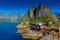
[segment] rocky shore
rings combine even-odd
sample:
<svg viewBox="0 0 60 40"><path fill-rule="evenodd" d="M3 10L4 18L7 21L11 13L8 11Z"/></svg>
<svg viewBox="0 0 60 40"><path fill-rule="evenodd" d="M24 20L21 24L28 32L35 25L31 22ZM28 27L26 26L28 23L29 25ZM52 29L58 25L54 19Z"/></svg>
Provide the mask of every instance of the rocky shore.
<svg viewBox="0 0 60 40"><path fill-rule="evenodd" d="M31 30L30 27L29 23L22 23L16 27L18 28L17 33L21 33L22 37L26 39L37 40L60 40L60 33L58 31L58 33L54 31L39 31ZM44 34L45 34L45 35L44 36Z"/></svg>

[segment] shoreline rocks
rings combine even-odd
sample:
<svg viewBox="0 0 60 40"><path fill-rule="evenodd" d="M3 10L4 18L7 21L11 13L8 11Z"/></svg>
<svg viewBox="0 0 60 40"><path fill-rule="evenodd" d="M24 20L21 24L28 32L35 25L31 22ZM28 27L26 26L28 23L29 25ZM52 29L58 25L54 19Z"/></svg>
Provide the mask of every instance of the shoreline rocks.
<svg viewBox="0 0 60 40"><path fill-rule="evenodd" d="M43 38L44 40L46 39L48 40L48 39L53 39L53 36L55 40L55 37L58 39L58 33L54 31L49 31L49 35L47 34L47 31L36 31L36 30L32 30L30 29L29 24L20 24L17 27L18 28L17 33L21 33L22 37L26 39L38 40L37 39L42 40ZM44 32L46 33L46 34L45 34L46 36L43 35L44 34ZM54 36L56 34L56 36ZM50 36L52 36L51 38ZM46 38L44 39L44 38ZM27 26L28 25L28 26ZM46 34L47 34L47 35ZM47 38L48 37L48 38Z"/></svg>

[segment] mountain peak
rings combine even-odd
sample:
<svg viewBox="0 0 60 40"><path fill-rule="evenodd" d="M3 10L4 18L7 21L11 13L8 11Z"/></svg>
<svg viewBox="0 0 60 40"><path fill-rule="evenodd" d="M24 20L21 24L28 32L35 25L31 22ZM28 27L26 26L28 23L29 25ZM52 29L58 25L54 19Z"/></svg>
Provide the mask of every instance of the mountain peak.
<svg viewBox="0 0 60 40"><path fill-rule="evenodd" d="M46 20L50 18L53 18L50 20L55 20L55 18L51 12L48 6L47 6L43 4L39 4L36 8L34 7L30 8L27 13L27 19L26 18L24 19L29 20L36 18L38 19L38 17L41 21L41 19ZM42 19L42 17L43 17L43 18Z"/></svg>

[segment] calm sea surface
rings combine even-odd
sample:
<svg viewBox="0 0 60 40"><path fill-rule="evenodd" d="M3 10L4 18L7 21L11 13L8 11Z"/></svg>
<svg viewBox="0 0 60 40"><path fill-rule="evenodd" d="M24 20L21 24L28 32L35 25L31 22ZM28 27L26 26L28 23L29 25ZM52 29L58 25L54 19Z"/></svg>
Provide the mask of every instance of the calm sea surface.
<svg viewBox="0 0 60 40"><path fill-rule="evenodd" d="M16 22L0 22L0 40L24 40L21 36L21 34L16 34L17 27L16 29L16 26L20 23Z"/></svg>

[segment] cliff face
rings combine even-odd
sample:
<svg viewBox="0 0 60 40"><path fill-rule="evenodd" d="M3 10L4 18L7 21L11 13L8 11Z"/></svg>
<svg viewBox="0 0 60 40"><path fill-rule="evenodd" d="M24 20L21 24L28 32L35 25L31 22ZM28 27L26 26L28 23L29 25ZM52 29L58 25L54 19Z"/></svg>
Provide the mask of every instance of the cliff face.
<svg viewBox="0 0 60 40"><path fill-rule="evenodd" d="M41 18L39 17L43 16L49 12L49 8L46 6L42 4L39 4L37 8L30 8L30 11L28 13L28 17L29 19L36 18Z"/></svg>
<svg viewBox="0 0 60 40"><path fill-rule="evenodd" d="M34 12L35 8L31 8L28 13L28 18L32 18L30 19L34 18Z"/></svg>

